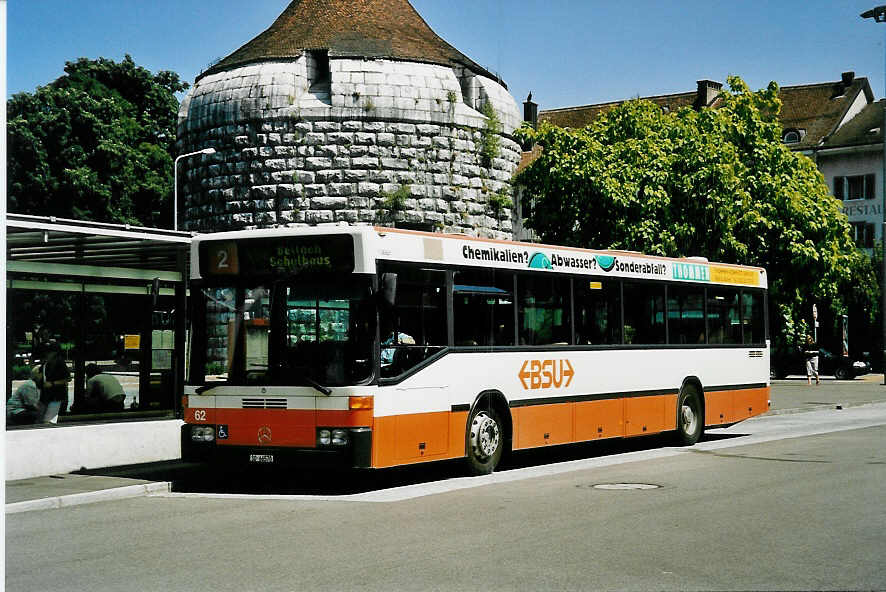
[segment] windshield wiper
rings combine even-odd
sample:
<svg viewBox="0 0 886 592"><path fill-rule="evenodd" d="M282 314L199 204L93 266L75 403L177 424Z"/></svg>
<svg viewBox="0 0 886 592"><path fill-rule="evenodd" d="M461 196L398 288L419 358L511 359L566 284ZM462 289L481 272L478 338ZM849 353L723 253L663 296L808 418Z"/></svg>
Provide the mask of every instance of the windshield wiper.
<svg viewBox="0 0 886 592"><path fill-rule="evenodd" d="M301 377L311 386L326 396L331 396L332 390L315 381L306 375Z"/></svg>
<svg viewBox="0 0 886 592"><path fill-rule="evenodd" d="M308 374L308 368L305 366L290 366L289 368L299 373L299 378L303 379L306 383L326 396L331 396L332 390L311 378Z"/></svg>

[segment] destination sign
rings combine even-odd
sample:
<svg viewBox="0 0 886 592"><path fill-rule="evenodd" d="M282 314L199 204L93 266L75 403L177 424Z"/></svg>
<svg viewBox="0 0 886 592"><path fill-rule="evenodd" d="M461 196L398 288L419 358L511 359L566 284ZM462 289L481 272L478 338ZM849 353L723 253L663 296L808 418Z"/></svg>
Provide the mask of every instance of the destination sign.
<svg viewBox="0 0 886 592"><path fill-rule="evenodd" d="M205 276L292 275L303 273L351 273L354 268L354 249L353 238L349 235L281 237L254 240L232 241L205 241L200 244L200 272Z"/></svg>

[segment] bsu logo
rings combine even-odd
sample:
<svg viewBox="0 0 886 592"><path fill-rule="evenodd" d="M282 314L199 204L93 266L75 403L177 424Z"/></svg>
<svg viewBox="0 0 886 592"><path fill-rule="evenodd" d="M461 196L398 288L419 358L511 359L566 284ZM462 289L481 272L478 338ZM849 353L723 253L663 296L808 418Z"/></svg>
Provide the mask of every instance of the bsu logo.
<svg viewBox="0 0 886 592"><path fill-rule="evenodd" d="M560 359L558 360L525 360L518 374L524 389L539 389L568 387L574 375L574 370L568 359Z"/></svg>

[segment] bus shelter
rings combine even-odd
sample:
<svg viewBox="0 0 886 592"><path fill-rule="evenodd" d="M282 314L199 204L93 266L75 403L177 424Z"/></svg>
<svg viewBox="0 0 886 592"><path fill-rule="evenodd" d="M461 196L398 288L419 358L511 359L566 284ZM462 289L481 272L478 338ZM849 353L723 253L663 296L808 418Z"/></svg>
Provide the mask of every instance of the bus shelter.
<svg viewBox="0 0 886 592"><path fill-rule="evenodd" d="M178 413L185 372L188 249L192 234L185 232L9 213L5 221L7 281L7 399L16 381L27 378L33 366L40 363L50 349L61 350L72 374L67 404L57 421L63 422L173 416ZM103 372L117 376L127 394L122 413L83 412L87 364L96 364Z"/></svg>

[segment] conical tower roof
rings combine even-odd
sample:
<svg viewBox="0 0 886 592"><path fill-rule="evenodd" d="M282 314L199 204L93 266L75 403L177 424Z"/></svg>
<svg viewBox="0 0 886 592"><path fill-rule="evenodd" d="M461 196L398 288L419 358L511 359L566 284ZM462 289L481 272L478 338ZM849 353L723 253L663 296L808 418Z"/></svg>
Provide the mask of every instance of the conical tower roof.
<svg viewBox="0 0 886 592"><path fill-rule="evenodd" d="M293 0L269 28L206 71L201 76L255 62L297 58L307 49L327 49L330 56L384 58L463 66L476 73L496 79L497 77L478 65L441 38L433 31L407 0Z"/></svg>

